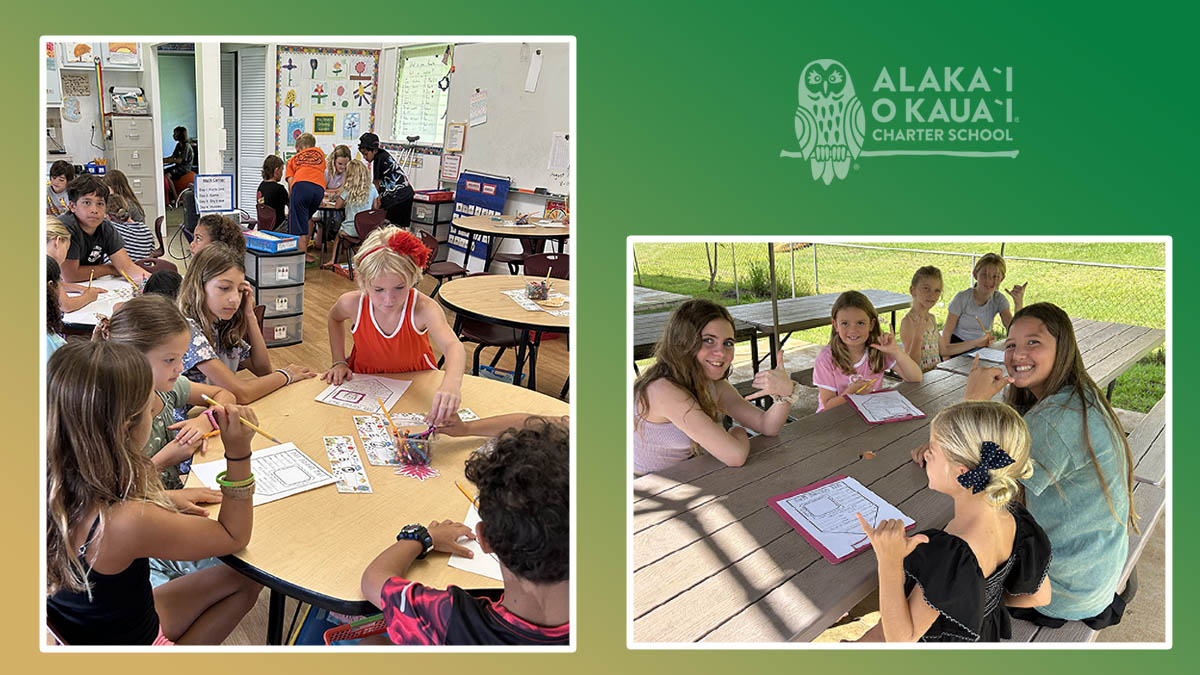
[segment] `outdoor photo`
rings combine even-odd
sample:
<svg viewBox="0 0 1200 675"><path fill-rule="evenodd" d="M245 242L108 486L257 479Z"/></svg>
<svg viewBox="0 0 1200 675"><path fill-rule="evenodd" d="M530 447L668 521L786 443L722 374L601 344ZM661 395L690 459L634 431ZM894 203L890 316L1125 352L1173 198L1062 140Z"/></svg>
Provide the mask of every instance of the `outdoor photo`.
<svg viewBox="0 0 1200 675"><path fill-rule="evenodd" d="M1170 241L1164 238L1111 240L748 240L632 237L629 244L630 368L630 639L633 646L799 642L1164 643L1171 584L1165 511L1170 501L1168 343Z"/></svg>

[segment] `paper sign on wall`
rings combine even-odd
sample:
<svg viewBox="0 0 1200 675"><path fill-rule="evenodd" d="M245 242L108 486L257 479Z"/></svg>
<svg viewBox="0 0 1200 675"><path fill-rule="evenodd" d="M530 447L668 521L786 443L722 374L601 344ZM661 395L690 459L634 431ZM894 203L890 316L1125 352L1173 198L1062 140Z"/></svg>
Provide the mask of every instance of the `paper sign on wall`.
<svg viewBox="0 0 1200 675"><path fill-rule="evenodd" d="M468 126L463 122L451 122L447 125L445 145L445 150L451 152L461 152L464 148L466 128Z"/></svg>
<svg viewBox="0 0 1200 675"><path fill-rule="evenodd" d="M196 174L194 186L194 194L198 213L230 212L234 210L234 183L232 174Z"/></svg>
<svg viewBox="0 0 1200 675"><path fill-rule="evenodd" d="M470 98L470 105L469 122L471 126L476 126L487 122L487 90L477 90Z"/></svg>
<svg viewBox="0 0 1200 675"><path fill-rule="evenodd" d="M449 154L443 154L442 161L441 179L448 181L457 181L461 166L461 155Z"/></svg>

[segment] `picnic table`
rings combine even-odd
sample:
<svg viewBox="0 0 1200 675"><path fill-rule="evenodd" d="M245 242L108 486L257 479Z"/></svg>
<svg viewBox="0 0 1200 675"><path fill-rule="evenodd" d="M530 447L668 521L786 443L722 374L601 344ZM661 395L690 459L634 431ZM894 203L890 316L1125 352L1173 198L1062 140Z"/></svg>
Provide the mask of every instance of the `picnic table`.
<svg viewBox="0 0 1200 675"><path fill-rule="evenodd" d="M824 294L778 300L779 330L789 336L793 332L831 324L831 309L840 293ZM750 340L753 370L757 373L759 361L757 339L760 333L770 335L774 330L773 313L770 300L728 307L729 312L734 319L734 337L736 341ZM656 342L662 337L670 311L634 316L634 359L649 358ZM870 299L878 314L891 312L892 331L895 332L895 310L911 307L911 296L878 289L869 289L861 291ZM772 351L772 368L777 362L777 355ZM785 336L779 344L786 342Z"/></svg>
<svg viewBox="0 0 1200 675"><path fill-rule="evenodd" d="M1110 400L1116 379L1136 362L1165 342L1165 330L1078 318L1071 318L1077 342L1087 371L1099 387L1106 388ZM938 369L965 375L969 373L974 359L974 353L967 353L950 358L940 363ZM1004 340L998 340L992 347L1003 350Z"/></svg>

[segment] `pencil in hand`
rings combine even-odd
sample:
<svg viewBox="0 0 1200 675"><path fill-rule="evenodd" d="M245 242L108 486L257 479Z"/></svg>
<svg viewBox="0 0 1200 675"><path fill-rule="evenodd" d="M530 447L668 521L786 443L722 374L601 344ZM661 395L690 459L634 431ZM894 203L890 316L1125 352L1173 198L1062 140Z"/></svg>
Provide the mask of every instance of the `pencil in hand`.
<svg viewBox="0 0 1200 675"><path fill-rule="evenodd" d="M242 424L248 427L261 435L278 444L284 443L257 425L243 418L239 418ZM206 394L202 394L202 399L211 406L221 406L221 404L217 402Z"/></svg>

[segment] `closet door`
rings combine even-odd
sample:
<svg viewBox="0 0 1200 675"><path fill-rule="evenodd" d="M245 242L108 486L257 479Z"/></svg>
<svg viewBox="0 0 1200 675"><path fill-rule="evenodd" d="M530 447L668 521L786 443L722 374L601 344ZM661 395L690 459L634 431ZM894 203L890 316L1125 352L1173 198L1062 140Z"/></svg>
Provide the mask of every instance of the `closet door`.
<svg viewBox="0 0 1200 675"><path fill-rule="evenodd" d="M261 180L261 168L266 155L266 47L256 47L238 50L237 99L237 169L236 173L237 193L237 203L253 216L256 212L256 193Z"/></svg>

